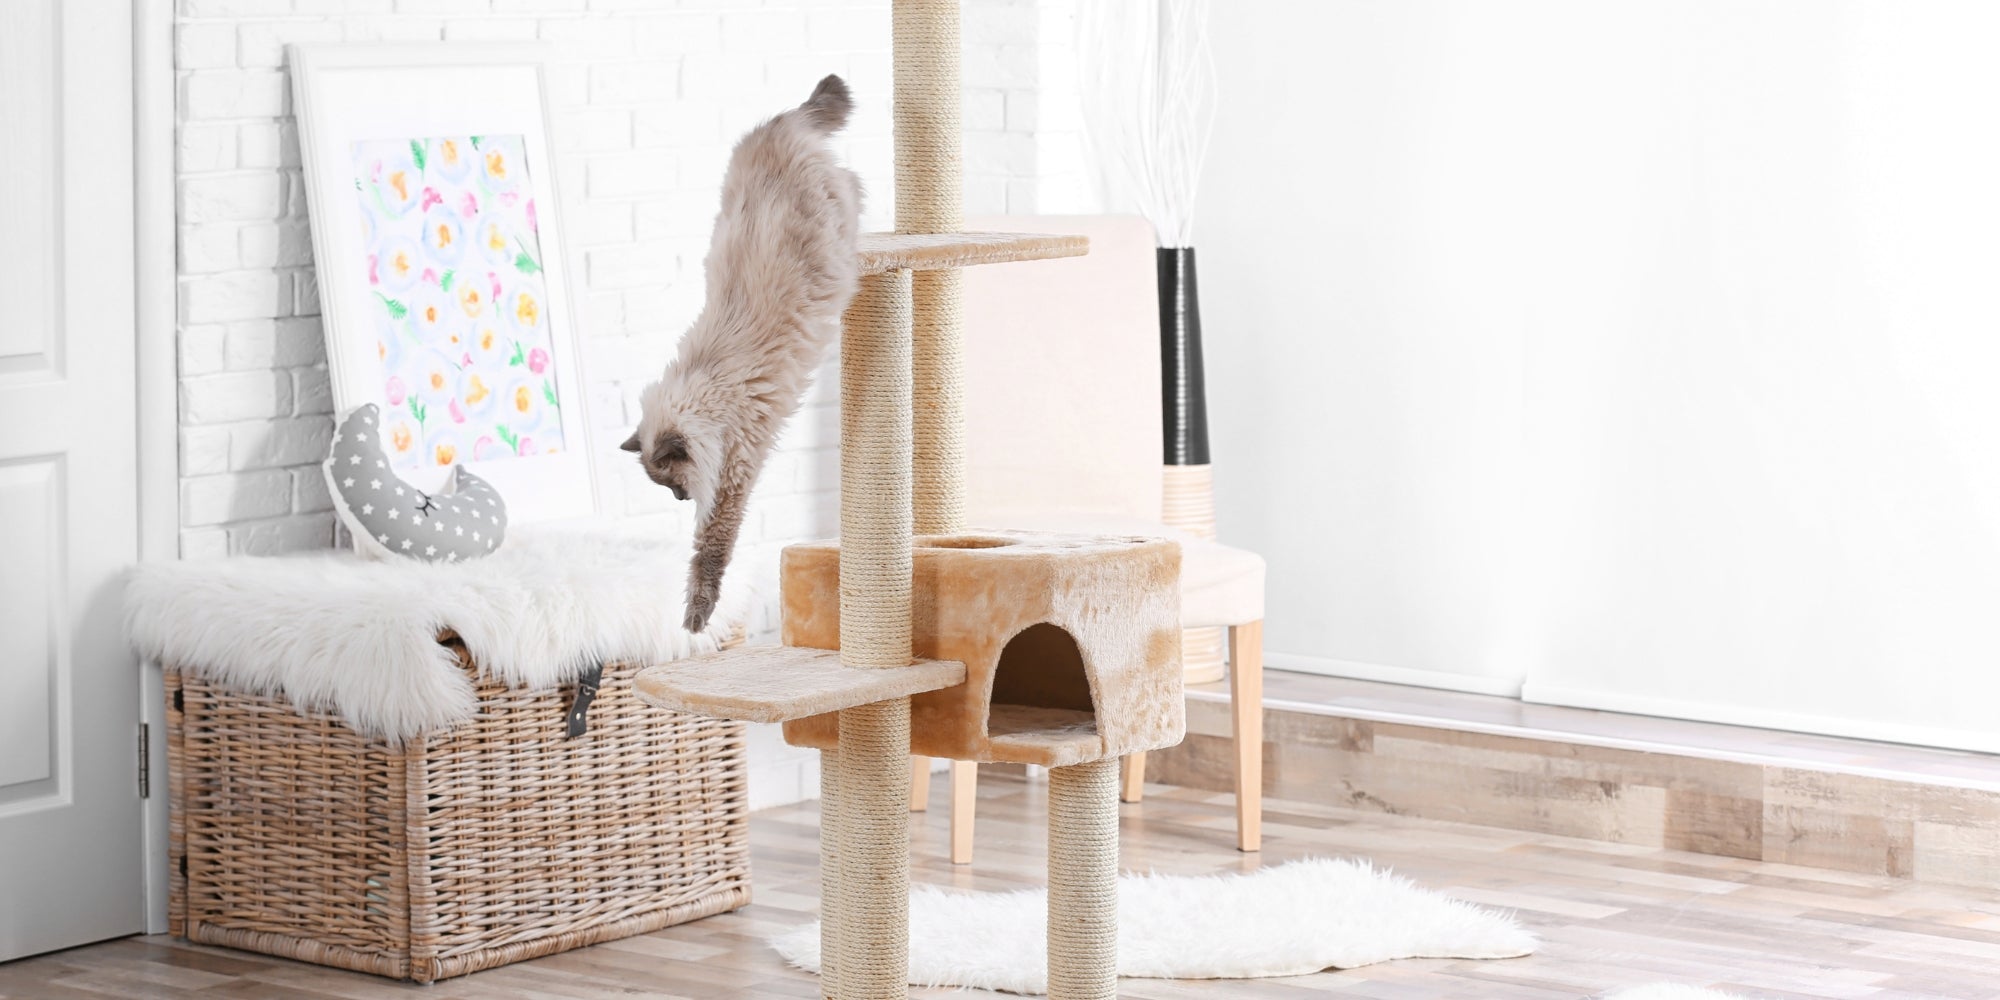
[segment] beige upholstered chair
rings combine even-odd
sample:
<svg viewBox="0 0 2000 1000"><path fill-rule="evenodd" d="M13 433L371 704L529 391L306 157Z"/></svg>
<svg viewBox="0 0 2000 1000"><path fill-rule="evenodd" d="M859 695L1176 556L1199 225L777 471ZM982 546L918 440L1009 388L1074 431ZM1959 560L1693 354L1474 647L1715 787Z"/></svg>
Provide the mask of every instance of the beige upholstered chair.
<svg viewBox="0 0 2000 1000"><path fill-rule="evenodd" d="M1182 618L1184 627L1228 626L1239 849L1252 852L1260 846L1262 760L1261 661L1264 561L1254 553L1206 541L1163 525L1160 356L1153 229L1143 218L1110 216L969 218L968 230L1083 233L1092 241L1086 258L1013 264L964 271L968 525L1164 536L1183 544ZM977 764L953 763L950 853L955 863L970 862ZM1137 802L1143 786L1144 754L1126 758L1122 797ZM928 761L919 761L912 808L922 809L928 794Z"/></svg>

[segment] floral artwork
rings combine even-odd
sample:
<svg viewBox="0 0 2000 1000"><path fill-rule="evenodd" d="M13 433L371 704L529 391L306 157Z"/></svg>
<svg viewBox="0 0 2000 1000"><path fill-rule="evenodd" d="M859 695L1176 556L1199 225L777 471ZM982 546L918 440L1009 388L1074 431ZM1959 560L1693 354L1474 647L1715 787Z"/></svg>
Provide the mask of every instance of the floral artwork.
<svg viewBox="0 0 2000 1000"><path fill-rule="evenodd" d="M555 453L564 446L534 195L520 135L356 141L353 157L371 319L379 358L385 447L397 471Z"/></svg>

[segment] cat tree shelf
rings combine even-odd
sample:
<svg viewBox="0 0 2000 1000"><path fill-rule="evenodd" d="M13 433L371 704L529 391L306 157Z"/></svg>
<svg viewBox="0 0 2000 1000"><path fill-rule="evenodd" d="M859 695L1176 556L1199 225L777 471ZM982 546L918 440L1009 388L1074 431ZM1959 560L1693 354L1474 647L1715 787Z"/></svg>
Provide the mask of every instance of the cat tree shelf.
<svg viewBox="0 0 2000 1000"><path fill-rule="evenodd" d="M907 667L862 669L841 666L839 651L779 646L752 646L650 667L640 672L633 682L638 696L648 704L677 711L747 722L778 723L953 687L966 681L965 664L946 660L917 660Z"/></svg>
<svg viewBox="0 0 2000 1000"><path fill-rule="evenodd" d="M933 234L871 233L860 235L858 242L861 273L865 275L897 270L935 270L998 263L1080 256L1088 253L1088 240L1085 236L1030 233L961 232Z"/></svg>

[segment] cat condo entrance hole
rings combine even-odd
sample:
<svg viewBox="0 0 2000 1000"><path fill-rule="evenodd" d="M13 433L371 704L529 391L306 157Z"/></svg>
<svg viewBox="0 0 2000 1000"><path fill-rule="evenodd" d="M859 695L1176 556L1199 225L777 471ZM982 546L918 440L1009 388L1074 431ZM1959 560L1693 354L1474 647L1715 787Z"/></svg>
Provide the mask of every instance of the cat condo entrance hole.
<svg viewBox="0 0 2000 1000"><path fill-rule="evenodd" d="M1081 652L1074 638L1059 626L1045 622L1029 626L1013 637L1003 649L994 670L990 704L1077 711L1094 715L1095 703Z"/></svg>
<svg viewBox="0 0 2000 1000"><path fill-rule="evenodd" d="M993 672L993 689L988 702L987 739L995 757L1032 757L1052 752L1056 745L1096 736L1095 701L1082 653L1074 638L1059 626L1046 622L1032 625L1015 635L1003 648Z"/></svg>

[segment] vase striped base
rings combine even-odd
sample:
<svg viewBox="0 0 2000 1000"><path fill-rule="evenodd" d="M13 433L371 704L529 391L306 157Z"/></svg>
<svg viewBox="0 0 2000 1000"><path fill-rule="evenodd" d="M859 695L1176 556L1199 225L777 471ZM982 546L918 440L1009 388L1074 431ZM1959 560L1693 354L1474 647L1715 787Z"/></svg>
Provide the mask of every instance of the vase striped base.
<svg viewBox="0 0 2000 1000"><path fill-rule="evenodd" d="M1168 465L1164 467L1163 521L1210 541L1216 537L1212 466L1208 464L1194 465ZM1188 684L1206 683L1221 680L1224 676L1225 629L1219 626L1184 630L1182 644L1184 681Z"/></svg>

